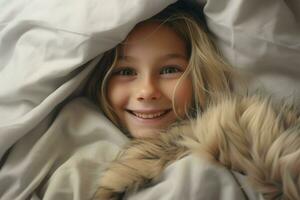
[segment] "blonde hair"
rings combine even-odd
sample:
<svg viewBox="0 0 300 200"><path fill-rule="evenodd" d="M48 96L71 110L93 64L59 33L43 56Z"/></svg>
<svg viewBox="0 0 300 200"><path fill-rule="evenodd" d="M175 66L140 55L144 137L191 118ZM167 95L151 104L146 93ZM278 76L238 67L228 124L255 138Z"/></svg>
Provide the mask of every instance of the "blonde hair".
<svg viewBox="0 0 300 200"><path fill-rule="evenodd" d="M184 78L191 77L193 89L193 97L192 108L186 108L186 112L189 117L198 116L206 107L208 102L216 98L219 93L229 93L231 90L231 85L230 81L233 74L233 69L224 62L218 51L213 44L211 40L207 29L204 20L200 20L200 18L188 12L180 5L173 4L157 15L141 23L150 22L158 22L162 24L154 31L159 31L160 26L167 26L171 28L185 41L187 50L189 57L189 63L186 70L175 86L173 97L173 107L176 114L174 95L175 95L177 87ZM100 107L105 114L118 126L117 119L111 107L107 98L107 82L110 76L112 70L116 64L119 52L118 46L104 54L95 71L88 87L88 96L92 98Z"/></svg>

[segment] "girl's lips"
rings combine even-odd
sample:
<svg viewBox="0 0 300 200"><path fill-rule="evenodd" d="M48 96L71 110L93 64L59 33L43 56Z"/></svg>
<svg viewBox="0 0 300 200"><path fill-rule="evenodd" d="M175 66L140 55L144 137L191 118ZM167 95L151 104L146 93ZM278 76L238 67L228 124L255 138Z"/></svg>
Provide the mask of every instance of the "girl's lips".
<svg viewBox="0 0 300 200"><path fill-rule="evenodd" d="M144 120L150 120L157 119L161 118L172 110L173 109L167 109L165 110L153 110L145 111L141 111L125 110L128 112L138 118Z"/></svg>

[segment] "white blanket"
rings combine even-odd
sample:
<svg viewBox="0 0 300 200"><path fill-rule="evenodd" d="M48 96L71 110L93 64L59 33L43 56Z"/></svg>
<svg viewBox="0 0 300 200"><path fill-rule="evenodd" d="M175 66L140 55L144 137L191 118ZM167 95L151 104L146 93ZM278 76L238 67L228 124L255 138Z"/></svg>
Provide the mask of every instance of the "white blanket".
<svg viewBox="0 0 300 200"><path fill-rule="evenodd" d="M280 99L284 97L294 102L300 107L300 61L299 57L300 53L300 2L297 0L281 0L277 1L269 0L230 0L220 1L208 0L205 9L206 18L210 29L216 36L215 42L227 60L234 66L240 69L240 72L244 75L243 80L250 85L250 90L254 91L258 88L271 94L276 98Z"/></svg>
<svg viewBox="0 0 300 200"><path fill-rule="evenodd" d="M95 189L101 172L128 139L108 121L91 103L84 99L76 99L82 90L83 85L102 53L122 41L135 24L157 13L176 0L159 1L135 0L126 1L120 0L103 1L99 0L50 0L38 1L13 0L0 3L0 168L0 200L25 199L90 199ZM245 74L252 88L263 88L278 97L287 96L300 103L300 26L300 4L297 0L281 1L262 0L264 1L230 0L224 1L208 0L205 6L205 12L210 29L214 33L216 43L228 60ZM206 199L213 194L220 194L215 199L242 199L238 183L229 171L211 166L191 156L169 167L159 183L129 198L136 199L177 199L182 199L182 194L188 199L192 199L200 194L205 194L202 199ZM214 178L207 190L200 190L207 181L207 169L211 170ZM247 197L254 195L253 199L258 197L250 190ZM178 185L170 186L171 182Z"/></svg>
<svg viewBox="0 0 300 200"><path fill-rule="evenodd" d="M103 116L96 106L84 98L76 98L62 109L46 132L41 134L41 130L35 130L23 140L17 144L17 148L13 150L1 171L1 176L2 180L1 185L1 199L23 199L66 200L78 200L91 199L98 186L101 173L107 166L111 160L115 157L120 149L128 140L112 123ZM154 199L161 200L185 199L186 195L191 197L188 199L198 199L202 195L204 200L211 196L214 199L231 199L242 200L246 198L231 172L224 168L213 166L192 156L189 156L181 160L167 169L164 175L153 186L142 191L132 196L128 197L129 200L140 200L138 199L150 200ZM250 194L256 197L252 190Z"/></svg>

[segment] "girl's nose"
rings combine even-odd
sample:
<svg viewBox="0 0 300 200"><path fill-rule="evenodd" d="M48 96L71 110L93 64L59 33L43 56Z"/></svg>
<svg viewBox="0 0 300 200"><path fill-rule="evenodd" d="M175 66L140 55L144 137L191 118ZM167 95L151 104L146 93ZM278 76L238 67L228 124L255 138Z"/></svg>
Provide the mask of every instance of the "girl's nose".
<svg viewBox="0 0 300 200"><path fill-rule="evenodd" d="M161 95L161 93L160 89L155 81L156 80L146 79L148 80L144 80L139 83L137 94L137 100L140 101L149 101L156 100L160 99Z"/></svg>

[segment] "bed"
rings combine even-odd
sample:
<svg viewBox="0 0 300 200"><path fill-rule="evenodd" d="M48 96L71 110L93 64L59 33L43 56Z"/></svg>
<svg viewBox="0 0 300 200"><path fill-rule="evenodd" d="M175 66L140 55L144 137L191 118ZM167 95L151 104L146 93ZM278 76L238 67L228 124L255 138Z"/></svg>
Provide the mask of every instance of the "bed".
<svg viewBox="0 0 300 200"><path fill-rule="evenodd" d="M78 200L91 199L97 187L101 173L128 140L101 112L97 106L83 96L83 88L91 73L104 52L122 41L135 24L154 15L176 0L128 0L84 0L49 0L39 1L13 0L0 2L0 162L0 200L21 200L25 199L36 200ZM208 26L214 37L214 41L228 62L238 69L249 87L249 91L263 90L279 100L285 98L300 106L300 3L296 0L277 1L265 0L230 0L224 1L210 0L186 1L186 3L204 5L204 11ZM168 167L159 180L151 186L127 198L132 200L165 199L260 199L260 195L248 187L242 175L219 167L213 166L196 157L189 156Z"/></svg>

